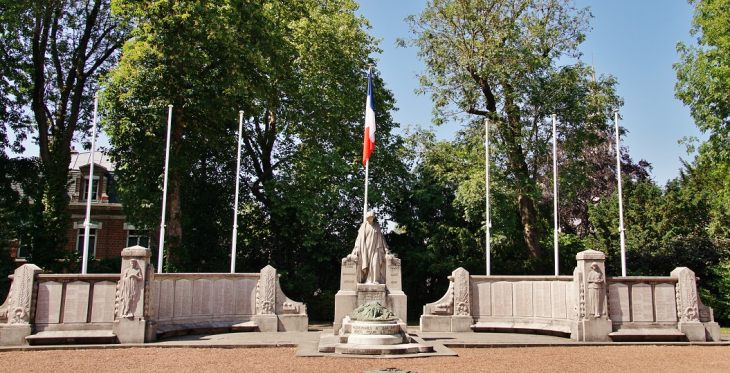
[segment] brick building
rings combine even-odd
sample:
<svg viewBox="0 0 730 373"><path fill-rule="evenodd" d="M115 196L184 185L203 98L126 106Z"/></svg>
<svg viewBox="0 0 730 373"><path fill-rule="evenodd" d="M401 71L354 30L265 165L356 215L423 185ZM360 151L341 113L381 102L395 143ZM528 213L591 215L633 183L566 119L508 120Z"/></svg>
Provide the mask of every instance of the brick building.
<svg viewBox="0 0 730 373"><path fill-rule="evenodd" d="M110 193L110 187L114 182L114 166L106 155L96 150L91 158L90 152L80 153L72 149L70 168L69 201L68 209L71 215L72 224L67 235L68 239L67 248L71 250L83 251L85 229L84 224L87 200L91 200L89 256L98 259L119 257L123 248L137 245L149 247L149 242L146 232L137 229L126 221L122 208L115 194ZM88 189L90 165L93 159L94 164L91 195L89 196Z"/></svg>

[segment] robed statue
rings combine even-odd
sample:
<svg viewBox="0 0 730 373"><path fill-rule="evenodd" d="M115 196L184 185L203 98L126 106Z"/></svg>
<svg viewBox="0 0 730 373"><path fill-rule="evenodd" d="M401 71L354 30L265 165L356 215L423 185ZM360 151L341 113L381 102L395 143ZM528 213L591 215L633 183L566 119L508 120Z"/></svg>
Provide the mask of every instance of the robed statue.
<svg viewBox="0 0 730 373"><path fill-rule="evenodd" d="M360 226L354 248L348 258L357 261L357 283L376 284L384 282L385 276L385 258L389 251L388 247L385 241L379 224L375 219L375 214L370 210L366 215L366 221Z"/></svg>

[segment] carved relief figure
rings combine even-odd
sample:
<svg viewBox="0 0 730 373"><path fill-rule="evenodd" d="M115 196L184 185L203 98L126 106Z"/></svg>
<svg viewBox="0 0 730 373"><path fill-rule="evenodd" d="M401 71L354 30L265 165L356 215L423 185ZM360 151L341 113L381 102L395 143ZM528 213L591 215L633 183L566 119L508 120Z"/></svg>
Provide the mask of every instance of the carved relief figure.
<svg viewBox="0 0 730 373"><path fill-rule="evenodd" d="M125 318L133 318L136 306L140 286L139 285L143 278L141 269L137 260L133 259L130 262L130 267L126 269L120 282L119 299L121 307L119 316Z"/></svg>
<svg viewBox="0 0 730 373"><path fill-rule="evenodd" d="M349 260L355 260L358 266L357 277L358 283L362 283L375 284L384 282L385 276L385 260L386 254L390 254L379 225L373 212L369 211L366 215L366 222L363 222L358 232L358 236L353 251L348 257Z"/></svg>
<svg viewBox="0 0 730 373"><path fill-rule="evenodd" d="M595 317L598 318L602 316L603 300L603 285L605 281L604 277L597 263L591 263L591 270L588 274L587 278L588 286L588 295L591 301L591 305L590 314Z"/></svg>

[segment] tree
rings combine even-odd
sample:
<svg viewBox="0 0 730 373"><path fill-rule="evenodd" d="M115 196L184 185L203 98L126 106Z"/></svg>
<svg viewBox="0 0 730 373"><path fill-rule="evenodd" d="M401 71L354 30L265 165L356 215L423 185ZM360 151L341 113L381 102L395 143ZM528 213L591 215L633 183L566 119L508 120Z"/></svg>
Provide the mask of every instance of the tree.
<svg viewBox="0 0 730 373"><path fill-rule="evenodd" d="M98 79L111 67L127 33L122 24L111 14L109 1L99 0L75 1L26 1L2 2L2 23L4 35L0 43L4 71L3 102L17 110L14 116L3 118L22 140L28 131L34 135L40 149L42 197L33 201L42 212L42 221L37 224L43 228L34 233L33 261L40 266L47 266L60 256L68 226L66 186L68 181L68 166L70 162L70 145L74 137L86 133L90 127L91 105L94 94L98 89Z"/></svg>
<svg viewBox="0 0 730 373"><path fill-rule="evenodd" d="M284 278L297 278L297 285L285 290L305 301L333 297L338 285L339 261L350 251L362 216L362 191L364 171L360 161L366 82L363 71L376 49L375 42L364 30L368 22L353 15L357 4L348 0L319 1L309 0L288 1L258 0L242 2L219 0L204 3L172 4L162 1L151 4L123 1L113 2L117 11L137 27L124 47L120 63L109 76L103 99L107 111L105 126L113 145L112 156L117 164L118 183L127 216L134 222L154 229L159 217L166 128L167 104L173 104L168 212L169 270L220 271L229 268L238 120L238 110L244 111L243 139L237 271L257 271L266 264L273 264ZM371 169L370 205L384 213L393 210L388 196L408 171L400 156L404 151L400 138L389 131L396 126L389 115L395 101L376 73L374 85L378 138ZM319 313L316 300L308 306L323 317L332 312L329 305Z"/></svg>
<svg viewBox="0 0 730 373"><path fill-rule="evenodd" d="M435 103L436 123L465 114L489 118L496 127L496 144L509 175L511 188L515 191L522 233L529 257L537 259L541 256L537 201L542 193L536 177L545 158L547 142L550 138L548 121L551 113L558 113L562 127L562 139L569 139L568 134L577 125L586 127L586 136L604 128L611 109L620 106L620 101L612 94L613 84L604 81L604 93L609 93L599 107L590 112L586 100L590 95L575 95L575 90L587 93L591 84L583 84L589 73L586 66L579 64L558 69L557 60L563 57L578 57L577 45L584 39L590 14L587 9L578 9L571 0L473 0L459 1L433 0L421 14L408 19L415 37L408 43L420 48L419 56L425 60L428 69L421 79L421 92L430 93ZM596 115L589 120L588 114Z"/></svg>
<svg viewBox="0 0 730 373"><path fill-rule="evenodd" d="M730 26L727 21L730 16L730 0L690 0L695 4L693 26L690 34L697 37L698 46L688 46L681 42L677 43L677 51L680 55L680 62L673 64L678 78L675 87L675 96L689 107L696 124L702 132L709 132L709 146L705 152L711 152L723 162L730 165L730 140L730 97L726 94L730 89L730 41L727 37L730 32Z"/></svg>

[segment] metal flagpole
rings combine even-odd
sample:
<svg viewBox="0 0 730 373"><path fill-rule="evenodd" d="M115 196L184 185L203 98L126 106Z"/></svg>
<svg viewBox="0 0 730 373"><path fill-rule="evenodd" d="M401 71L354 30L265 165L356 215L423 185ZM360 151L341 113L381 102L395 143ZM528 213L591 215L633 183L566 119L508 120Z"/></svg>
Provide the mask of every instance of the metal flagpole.
<svg viewBox="0 0 730 373"><path fill-rule="evenodd" d="M489 160L489 121L488 117L485 121L485 175L486 197L486 274L487 276L491 275L491 253L490 230L491 226L490 207L490 197L489 174L490 167Z"/></svg>
<svg viewBox="0 0 730 373"><path fill-rule="evenodd" d="M553 173L554 179L553 184L554 188L554 252L555 272L555 276L559 276L559 256L558 249L559 251L558 236L558 188L557 165L557 147L556 124L556 114L552 114L553 130Z"/></svg>
<svg viewBox="0 0 730 373"><path fill-rule="evenodd" d="M158 264L157 273L162 273L164 249L165 224L166 208L166 198L168 177L169 159L170 140L171 124L172 111L173 105L168 105L169 110L168 113L167 134L166 145L164 177L163 186L162 211L161 216L158 257Z"/></svg>
<svg viewBox="0 0 730 373"><path fill-rule="evenodd" d="M91 223L90 219L91 209L91 196L93 188L93 180L94 160L95 144L97 124L98 94L96 94L94 102L94 112L92 130L92 134L90 156L90 165L89 178L87 192L86 214L84 224L84 237L82 263L82 274L87 274L88 251L90 238L90 229Z"/></svg>
<svg viewBox="0 0 730 373"><path fill-rule="evenodd" d="M622 277L627 277L626 265L625 242L625 234L623 213L622 192L621 162L620 145L619 125L618 118L618 111L616 108L614 111L615 116L616 136L617 169L618 187L618 195L620 226L619 226L621 250Z"/></svg>
<svg viewBox="0 0 730 373"><path fill-rule="evenodd" d="M243 111L239 111L239 119L238 142L237 162L236 175L234 207L233 233L232 236L231 263L231 273L235 273L236 260L237 232L237 217L239 198L240 174L241 147L242 133L242 125Z"/></svg>
<svg viewBox="0 0 730 373"><path fill-rule="evenodd" d="M369 171L369 159L366 160L365 178L364 199L364 207L363 218L365 222L366 220L367 208L368 202L367 204L368 198L368 191Z"/></svg>

